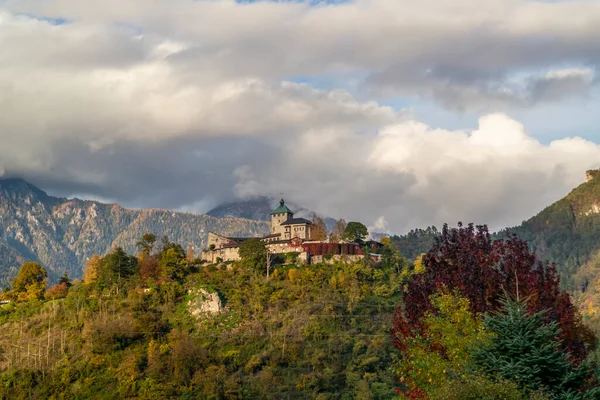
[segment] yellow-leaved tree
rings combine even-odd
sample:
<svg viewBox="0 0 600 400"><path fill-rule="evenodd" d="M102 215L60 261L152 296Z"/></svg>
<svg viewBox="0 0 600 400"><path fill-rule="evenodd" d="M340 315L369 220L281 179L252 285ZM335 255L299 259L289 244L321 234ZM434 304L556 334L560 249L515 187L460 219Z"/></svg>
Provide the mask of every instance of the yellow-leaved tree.
<svg viewBox="0 0 600 400"><path fill-rule="evenodd" d="M468 375L468 367L471 360L470 352L476 344L487 342L493 335L484 329L480 318L474 317L469 308L469 300L460 296L458 292L450 293L439 292L430 298L435 311L426 314L423 320L427 336L417 335L406 343L407 347L397 371L400 380L409 390L414 389L423 390L433 398L433 394L447 385L453 380L463 378Z"/></svg>
<svg viewBox="0 0 600 400"><path fill-rule="evenodd" d="M94 283L98 280L98 276L102 258L95 254L86 262L86 267L83 274L83 280L85 284L90 284Z"/></svg>
<svg viewBox="0 0 600 400"><path fill-rule="evenodd" d="M47 284L47 271L38 262L26 262L21 266L17 276L14 279L12 283L12 290L5 292L3 297L12 301L27 301L39 299L43 299Z"/></svg>

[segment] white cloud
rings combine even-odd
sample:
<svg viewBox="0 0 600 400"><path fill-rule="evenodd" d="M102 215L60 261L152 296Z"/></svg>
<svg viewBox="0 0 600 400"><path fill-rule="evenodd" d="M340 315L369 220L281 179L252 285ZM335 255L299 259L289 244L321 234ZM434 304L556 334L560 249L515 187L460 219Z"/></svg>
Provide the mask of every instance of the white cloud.
<svg viewBox="0 0 600 400"><path fill-rule="evenodd" d="M404 231L411 228L447 222L470 221L489 224L494 228L517 224L566 194L570 189L584 180L584 170L600 164L600 146L579 138L566 138L544 145L528 135L521 124L502 114L490 114L480 119L478 128L470 132L433 129L421 123L411 121L386 127L377 135L362 136L344 132L313 132L297 139L281 152L287 156L264 165L246 166L243 175L238 176L238 185L247 189L244 194L273 194L280 191L306 205L329 215L341 215L369 222L375 220L374 227L385 221L392 231Z"/></svg>

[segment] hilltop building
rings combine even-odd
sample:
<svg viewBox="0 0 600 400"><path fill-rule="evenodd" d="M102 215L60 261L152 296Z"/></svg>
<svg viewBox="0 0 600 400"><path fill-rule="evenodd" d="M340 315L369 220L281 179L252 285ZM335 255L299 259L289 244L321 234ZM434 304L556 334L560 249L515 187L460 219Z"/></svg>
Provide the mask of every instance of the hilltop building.
<svg viewBox="0 0 600 400"><path fill-rule="evenodd" d="M323 256L330 255L335 259L343 258L353 261L363 258L362 250L357 243L332 243L320 241L311 241L311 234L312 222L303 218L294 218L294 214L285 204L283 198L277 208L272 211L270 218L270 233L260 239L266 242L269 252L276 254L298 253L298 263L319 262L323 260ZM208 248L202 254L202 259L207 262L230 261L240 260L239 251L239 245L250 238L228 237L212 232L208 232Z"/></svg>

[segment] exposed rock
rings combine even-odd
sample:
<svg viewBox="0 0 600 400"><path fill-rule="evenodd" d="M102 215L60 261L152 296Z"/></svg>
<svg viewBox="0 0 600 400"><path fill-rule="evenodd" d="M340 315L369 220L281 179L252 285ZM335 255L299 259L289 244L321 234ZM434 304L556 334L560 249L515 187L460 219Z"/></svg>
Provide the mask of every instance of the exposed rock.
<svg viewBox="0 0 600 400"><path fill-rule="evenodd" d="M595 214L600 214L600 205L597 203L592 203L589 210L585 212L586 217L587 216Z"/></svg>
<svg viewBox="0 0 600 400"><path fill-rule="evenodd" d="M198 318L204 316L218 314L223 312L223 306L220 298L217 293L208 291L205 289L193 289L187 293L195 297L188 302L189 311L191 315Z"/></svg>
<svg viewBox="0 0 600 400"><path fill-rule="evenodd" d="M221 218L162 210L129 210L117 205L74 199L67 199L50 196L34 186L20 179L0 179L0 264L0 286L8 286L17 271L11 267L19 266L24 260L38 261L47 269L51 280L56 279L66 270L71 277L81 277L86 260L94 254L102 255L118 244L131 254L137 250L136 243L144 233L155 233L158 237L167 236L171 240L184 246L190 245L197 250L201 249L207 244L207 232L214 231L230 236L263 235L269 232L268 223L241 219Z"/></svg>

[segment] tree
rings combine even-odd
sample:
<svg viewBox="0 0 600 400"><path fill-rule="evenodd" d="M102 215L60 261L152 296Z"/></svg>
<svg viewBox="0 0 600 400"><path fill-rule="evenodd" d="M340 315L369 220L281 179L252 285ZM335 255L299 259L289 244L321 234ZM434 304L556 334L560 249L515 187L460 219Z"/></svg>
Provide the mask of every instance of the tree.
<svg viewBox="0 0 600 400"><path fill-rule="evenodd" d="M120 283L122 279L125 279L131 276L137 272L137 258L130 256L120 247L116 247L112 252L103 257L100 270L99 278L104 281L109 282L115 282Z"/></svg>
<svg viewBox="0 0 600 400"><path fill-rule="evenodd" d="M154 246L155 243L157 239L156 235L155 235L151 233L147 233L142 236L142 237L136 244L136 245L139 249L142 256L148 256L152 253Z"/></svg>
<svg viewBox="0 0 600 400"><path fill-rule="evenodd" d="M268 257L268 251L265 242L259 239L254 238L243 241L239 248L239 254L243 262L249 267L253 269L262 270L265 265L266 265Z"/></svg>
<svg viewBox="0 0 600 400"><path fill-rule="evenodd" d="M402 359L398 367L397 374L407 398L419 398L426 393L432 398L438 398L433 395L456 379L465 379L469 373L472 348L478 343L487 343L492 335L482 327L481 321L471 313L468 300L459 296L458 291L452 294L443 292L431 296L433 311L425 314L422 320L424 335L416 335L405 341L403 350Z"/></svg>
<svg viewBox="0 0 600 400"><path fill-rule="evenodd" d="M310 240L319 241L323 241L327 240L328 234L325 222L320 216L314 214L312 220L312 224L310 234Z"/></svg>
<svg viewBox="0 0 600 400"><path fill-rule="evenodd" d="M384 246L382 252L383 259L382 262L382 267L387 268L394 269L396 273L400 273L407 266L407 261L393 244L390 238L386 237L381 238L381 242Z"/></svg>
<svg viewBox="0 0 600 400"><path fill-rule="evenodd" d="M498 310L502 307L501 299L505 291L510 295L516 295L518 289L521 295L528 296L527 306L530 312L548 311L544 314L545 322L557 321L561 330L561 342L570 352L577 362L584 360L596 342L595 335L582 323L576 307L571 302L569 295L560 288L560 282L554 266L536 262L535 254L530 252L527 243L512 236L492 242L486 225L475 228L472 224L465 227L460 224L458 228L450 229L445 225L440 236L433 247L421 260L425 268L422 273L413 275L407 286L405 298L405 310L398 309L394 321L394 338L396 347L402 350L404 340L411 340L413 336L426 334L420 322L425 314L434 311L429 297L443 287L451 291L457 289L462 297L468 298L471 312L480 314Z"/></svg>
<svg viewBox="0 0 600 400"><path fill-rule="evenodd" d="M42 299L47 286L47 271L38 262L26 262L21 266L17 276L13 279L12 286L12 290L6 293L6 297L15 301L25 301L38 299Z"/></svg>
<svg viewBox="0 0 600 400"><path fill-rule="evenodd" d="M91 258L87 260L85 270L84 268L83 280L85 284L90 284L95 283L98 279L102 258L94 253Z"/></svg>
<svg viewBox="0 0 600 400"><path fill-rule="evenodd" d="M338 242L342 240L342 237L344 232L346 228L346 223L344 219L339 219L336 223L332 231L330 236L330 240L333 242Z"/></svg>
<svg viewBox="0 0 600 400"><path fill-rule="evenodd" d="M49 300L52 300L64 298L68 295L69 288L66 283L59 283L46 290L44 297Z"/></svg>
<svg viewBox="0 0 600 400"><path fill-rule="evenodd" d="M71 287L72 283L67 273L67 271L66 270L61 278L60 278L58 283L61 284L65 284L66 287L69 288Z"/></svg>
<svg viewBox="0 0 600 400"><path fill-rule="evenodd" d="M185 254L181 246L172 246L162 251L160 255L160 259L161 275L166 278L171 279L177 279L183 277L183 267L187 264Z"/></svg>
<svg viewBox="0 0 600 400"><path fill-rule="evenodd" d="M368 237L368 230L366 226L359 222L349 222L344 231L342 236L343 240L351 242L360 242Z"/></svg>
<svg viewBox="0 0 600 400"><path fill-rule="evenodd" d="M155 279L159 277L160 269L158 260L156 256L145 257L139 260L138 265L138 270L141 278L144 282L150 279Z"/></svg>
<svg viewBox="0 0 600 400"><path fill-rule="evenodd" d="M530 316L526 300L504 300L501 311L492 313L485 318L485 327L495 335L473 355L476 364L488 375L497 375L514 382L522 388L533 390L544 389L553 394L553 398L566 399L596 399L600 397L600 387L584 392L586 380L592 372L587 361L576 366L570 361L571 355L563 349L558 338L560 330L556 321L545 323L545 310Z"/></svg>

